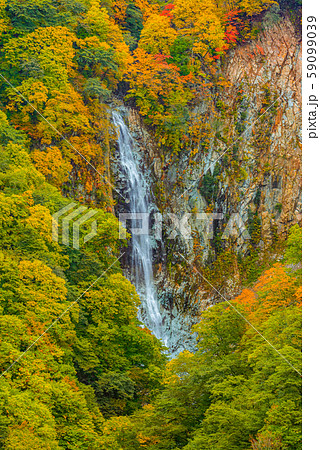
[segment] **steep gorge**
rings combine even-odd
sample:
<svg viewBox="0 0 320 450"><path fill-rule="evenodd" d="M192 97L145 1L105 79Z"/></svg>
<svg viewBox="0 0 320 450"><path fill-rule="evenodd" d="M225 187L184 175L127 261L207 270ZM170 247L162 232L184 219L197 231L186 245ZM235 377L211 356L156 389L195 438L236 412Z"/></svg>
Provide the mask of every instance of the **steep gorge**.
<svg viewBox="0 0 320 450"><path fill-rule="evenodd" d="M238 293L251 278L240 273L239 258L247 258L252 265L261 265L278 258L277 249L292 225L301 221L301 38L289 15L281 16L278 8L266 12L260 22L261 30L258 38L239 45L227 54L215 75L215 85L210 94L189 111L189 122L200 130L200 138L179 154L165 152L136 109L122 106L131 134L135 139L145 172L150 184L155 210L163 213L163 242L154 240L154 265L155 279L165 331L171 351L177 352L185 348L192 349L195 341L190 334L191 325L196 322L201 311L211 304L222 300L220 296L190 268L189 263L203 271L208 265L217 276L211 280L222 295L229 298ZM176 230L172 239L174 221L164 219L168 212L180 218L185 214L190 214L187 224L191 226L191 240ZM206 221L197 219L197 213L223 213L223 219L213 221L214 236L208 236ZM234 227L238 216L246 230ZM226 239L222 238L227 225L229 232ZM226 270L222 265L228 258ZM188 263L178 254L183 253ZM249 240L243 231L249 231Z"/></svg>

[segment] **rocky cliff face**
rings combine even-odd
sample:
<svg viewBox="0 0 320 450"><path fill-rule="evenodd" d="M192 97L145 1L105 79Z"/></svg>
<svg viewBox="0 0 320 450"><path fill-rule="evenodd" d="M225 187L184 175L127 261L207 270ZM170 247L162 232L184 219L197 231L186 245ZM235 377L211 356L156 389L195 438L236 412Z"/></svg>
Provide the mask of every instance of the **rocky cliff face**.
<svg viewBox="0 0 320 450"><path fill-rule="evenodd" d="M209 263L218 274L221 267L219 257L230 250L243 256L251 252L265 254L285 237L290 226L301 221L301 39L290 19L274 10L265 14L260 26L261 31L255 40L242 44L229 53L216 72L214 87L209 95L191 109L189 119L199 131L200 138L190 143L189 151L178 155L165 154L145 127L139 114L134 109L127 109L129 127L138 144L148 170L154 203L164 216L169 212L181 217L188 212L187 233L186 228L178 230L172 235L173 219L163 221L163 242L155 242L155 271L162 311L170 345L176 351L194 346L194 339L189 336L189 328L197 319L199 312L213 302L219 300L219 296L190 268L181 255L202 271ZM230 297L238 292L243 284L236 261L234 261L234 271L221 278L218 288L226 296ZM207 225L197 214L218 212L224 217L213 221L213 237L207 231Z"/></svg>
<svg viewBox="0 0 320 450"><path fill-rule="evenodd" d="M285 234L289 225L301 220L301 65L301 43L289 19L285 18L265 29L257 40L236 49L226 62L222 70L229 85L221 97L231 109L237 103L237 116L228 123L236 141L237 137L235 131L239 122L244 129L244 135L239 141L239 158L243 163L246 171L245 180L233 183L233 188L229 187L233 208L243 212L244 218L248 209L257 210L262 222L261 237L264 242L272 239L272 230L276 227L278 235ZM254 200L259 191L260 199L258 205ZM241 112L246 117L242 125ZM236 195L232 191L239 191Z"/></svg>

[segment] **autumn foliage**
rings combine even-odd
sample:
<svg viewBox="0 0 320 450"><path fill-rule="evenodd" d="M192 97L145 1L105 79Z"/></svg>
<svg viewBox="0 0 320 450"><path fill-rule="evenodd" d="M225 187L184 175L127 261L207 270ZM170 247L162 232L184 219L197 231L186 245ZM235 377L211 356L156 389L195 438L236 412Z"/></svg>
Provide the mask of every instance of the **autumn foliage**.
<svg viewBox="0 0 320 450"><path fill-rule="evenodd" d="M267 445L286 450L300 449L300 403L301 276L300 269L301 231L297 225L290 233L284 259L266 270L235 298L207 309L194 329L199 339L195 353L183 352L168 363L161 343L137 319L139 298L132 284L123 276L119 261L118 221L113 213L116 201L113 189L112 166L116 133L110 117L115 104L128 103L138 109L161 151L176 155L185 150L191 168L197 154L204 158L212 142L207 125L216 113L211 94L229 83L219 78L219 66L234 46L251 36L252 18L276 2L269 0L195 1L111 0L0 0L1 79L0 96L0 351L0 448L22 450L59 449L161 450L182 448L186 450L262 448ZM52 234L52 216L72 201L78 206L90 205L97 208L98 234L80 250L57 243ZM193 111L209 98L211 116L199 116ZM201 259L202 243L195 239L194 246L196 261ZM233 262L227 252L224 256L229 268ZM261 336L271 342L277 353ZM79 239L84 240L84 228Z"/></svg>

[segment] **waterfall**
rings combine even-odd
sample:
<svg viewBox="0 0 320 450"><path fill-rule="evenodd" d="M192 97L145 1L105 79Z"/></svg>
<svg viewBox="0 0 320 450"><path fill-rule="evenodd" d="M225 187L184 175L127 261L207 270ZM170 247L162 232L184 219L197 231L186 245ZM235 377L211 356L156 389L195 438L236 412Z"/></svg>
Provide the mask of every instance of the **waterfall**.
<svg viewBox="0 0 320 450"><path fill-rule="evenodd" d="M139 317L157 338L161 338L161 327L162 319L160 314L154 282L152 262L152 248L149 234L136 234L132 233L131 242L132 246L131 259L131 277L141 301L141 305L139 313ZM118 112L113 112L113 119L114 123L118 129L118 141L119 145L121 169L125 177L128 187L129 199L129 213L149 213L150 209L149 198L146 189L147 185L146 181L137 164L134 153L135 145L130 133L121 116ZM140 228L139 223L135 227Z"/></svg>

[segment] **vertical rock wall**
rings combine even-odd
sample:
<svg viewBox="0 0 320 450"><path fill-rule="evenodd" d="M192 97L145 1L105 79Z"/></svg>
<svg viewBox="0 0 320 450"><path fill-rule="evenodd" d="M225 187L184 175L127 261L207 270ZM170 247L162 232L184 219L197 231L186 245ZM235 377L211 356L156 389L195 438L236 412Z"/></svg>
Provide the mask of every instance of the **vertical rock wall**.
<svg viewBox="0 0 320 450"><path fill-rule="evenodd" d="M221 236L231 216L237 213L250 233L251 243L262 252L271 246L275 239L285 238L291 225L301 222L301 39L289 17L282 17L277 11L267 13L263 20L260 34L255 40L242 44L230 52L221 63L216 75L215 86L210 97L203 100L190 110L190 124L199 124L203 132L202 141L196 145L190 145L189 151L176 156L164 151L154 140L152 132L144 127L142 119L136 111L128 108L128 120L130 129L144 157L146 170L149 174L154 202L162 213L172 212L180 216L185 213L193 214L189 220L192 230L192 240L178 233L175 239L167 239L171 232L169 223L164 223L164 234L163 245L158 243L155 253L155 271L164 322L167 326L168 340L174 351L193 347L194 337L190 338L189 329L197 320L200 311L219 298L179 256L180 252L193 264L204 268L214 250L204 222L196 219L196 213L211 212L223 213L224 219L215 223L215 235ZM234 277L231 273L223 287L224 295L232 296L242 287L235 270ZM231 244L240 252L246 254L248 243L240 234Z"/></svg>

